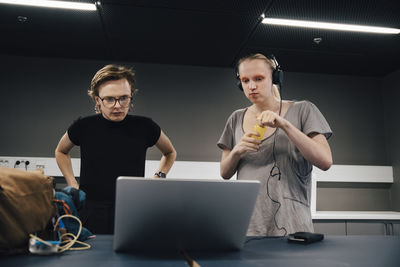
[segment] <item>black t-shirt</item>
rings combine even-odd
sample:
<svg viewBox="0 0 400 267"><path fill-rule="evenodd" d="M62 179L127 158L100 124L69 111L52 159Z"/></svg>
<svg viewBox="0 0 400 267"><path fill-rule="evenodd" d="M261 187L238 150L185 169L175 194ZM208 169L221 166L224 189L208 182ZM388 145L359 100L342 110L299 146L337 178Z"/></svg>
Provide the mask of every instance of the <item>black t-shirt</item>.
<svg viewBox="0 0 400 267"><path fill-rule="evenodd" d="M137 176L144 177L146 153L148 148L157 143L161 133L161 129L154 121L149 118L139 116L127 115L123 121L117 122L109 121L100 114L77 119L68 129L68 135L70 139L75 145L80 146L81 159L80 182L80 188L86 192L88 200L96 201L115 202L115 181L118 176Z"/></svg>

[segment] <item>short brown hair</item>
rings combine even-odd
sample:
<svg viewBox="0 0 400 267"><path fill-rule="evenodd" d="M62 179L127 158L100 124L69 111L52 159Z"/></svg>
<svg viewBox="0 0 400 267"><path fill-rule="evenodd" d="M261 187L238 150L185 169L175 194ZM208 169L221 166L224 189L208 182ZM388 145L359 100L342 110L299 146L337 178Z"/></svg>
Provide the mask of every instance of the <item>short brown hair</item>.
<svg viewBox="0 0 400 267"><path fill-rule="evenodd" d="M109 64L97 71L93 78L91 82L90 90L88 90L88 93L91 98L95 99L95 96L99 96L99 89L98 91L100 85L107 81L115 80L119 80L125 78L130 85L131 89L131 95L133 95L136 90L135 85L136 85L135 76L133 69L118 65L113 64Z"/></svg>

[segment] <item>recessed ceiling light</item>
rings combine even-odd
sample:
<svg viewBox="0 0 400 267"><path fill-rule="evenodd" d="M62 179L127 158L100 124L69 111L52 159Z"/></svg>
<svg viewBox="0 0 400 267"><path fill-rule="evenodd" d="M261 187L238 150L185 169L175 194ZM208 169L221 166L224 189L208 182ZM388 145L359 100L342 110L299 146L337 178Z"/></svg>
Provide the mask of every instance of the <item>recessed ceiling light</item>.
<svg viewBox="0 0 400 267"><path fill-rule="evenodd" d="M320 37L315 37L317 38L313 38L313 42L318 45L322 40L322 38Z"/></svg>
<svg viewBox="0 0 400 267"><path fill-rule="evenodd" d="M21 23L25 23L28 19L27 17L23 16L17 16L17 21Z"/></svg>
<svg viewBox="0 0 400 267"><path fill-rule="evenodd" d="M400 34L400 29L383 27L367 26L348 24L329 23L323 22L318 22L298 20L294 20L271 18L263 18L262 23L267 24L288 26L295 27L314 28L323 29L344 31L363 32L383 34Z"/></svg>
<svg viewBox="0 0 400 267"><path fill-rule="evenodd" d="M0 0L0 3L7 4L24 5L28 6L43 7L55 8L80 10L95 11L96 9L96 5L92 3L73 2L63 1L40 0L39 0Z"/></svg>

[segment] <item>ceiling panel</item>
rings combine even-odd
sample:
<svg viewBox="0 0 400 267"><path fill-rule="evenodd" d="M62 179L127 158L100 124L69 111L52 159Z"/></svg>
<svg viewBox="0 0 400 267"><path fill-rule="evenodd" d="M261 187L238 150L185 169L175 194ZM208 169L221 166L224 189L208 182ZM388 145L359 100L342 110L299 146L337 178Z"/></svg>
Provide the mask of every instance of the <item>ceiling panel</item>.
<svg viewBox="0 0 400 267"><path fill-rule="evenodd" d="M74 58L142 62L168 64L179 64L224 67L233 67L238 58L249 53L260 52L267 54L274 53L286 71L290 71L382 76L399 69L398 63L400 59L400 35L381 35L282 27L260 24L262 12L269 17L315 20L331 22L360 24L400 28L400 0L394 0L269 0L198 1L176 0L102 0L99 9L93 12L17 6L0 4L0 29L2 36L0 43L0 53L30 56ZM313 42L314 37L323 39L319 44ZM78 2L95 2L90 0L81 0Z"/></svg>
<svg viewBox="0 0 400 267"><path fill-rule="evenodd" d="M8 5L4 4L0 6L0 30L3 37L0 43L0 51L4 53L39 56L47 56L68 57L77 58L81 57L88 58L97 58L105 55L106 50L105 43L105 39L97 11L93 12L43 8Z"/></svg>
<svg viewBox="0 0 400 267"><path fill-rule="evenodd" d="M213 0L193 1L183 0L116 0L104 0L100 2L104 5L110 5L108 4L116 5L138 7L158 8L169 9L175 9L191 11L205 11L209 13L217 12L220 13L239 13L243 14L252 15L260 14L264 11L265 7L271 4L274 0L255 0L251 1L237 0L221 0L217 1Z"/></svg>
<svg viewBox="0 0 400 267"><path fill-rule="evenodd" d="M290 71L296 71L333 73L357 75L370 75L379 76L384 75L399 68L398 63L400 56L400 40L399 35L386 35L323 30L298 28L259 24L245 47L238 56L259 51L266 53L273 51L278 56L285 59L286 69ZM392 27L400 27L400 11L398 1L384 1L380 2L368 0L364 1L305 1L281 0L274 2L270 9L265 13L266 17L295 19L302 20L311 20L340 23L346 23ZM322 38L318 45L313 38Z"/></svg>
<svg viewBox="0 0 400 267"><path fill-rule="evenodd" d="M210 0L195 5L190 1L176 1L172 1L167 4L163 5L163 1L145 1L144 5L140 5L140 1L133 1L128 6L123 0L111 3L105 2L102 6L107 33L110 39L113 55L117 58L125 58L133 60L162 63L217 66L229 66L251 31L257 24L258 17L253 15L249 16L249 12L261 14L264 9L260 7L266 4L255 1L245 9L241 9L231 4L231 9L222 10L221 4L213 6Z"/></svg>

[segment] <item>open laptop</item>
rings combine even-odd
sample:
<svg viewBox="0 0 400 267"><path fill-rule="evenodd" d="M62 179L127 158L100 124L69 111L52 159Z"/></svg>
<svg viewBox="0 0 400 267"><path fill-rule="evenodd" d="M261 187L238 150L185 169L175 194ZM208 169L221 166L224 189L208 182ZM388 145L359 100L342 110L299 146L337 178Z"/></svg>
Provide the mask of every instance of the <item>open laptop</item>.
<svg viewBox="0 0 400 267"><path fill-rule="evenodd" d="M241 249L244 243L248 226L255 204L260 185L258 181L250 181L198 179L167 179L135 177L118 177L116 184L116 207L113 249L118 252L127 251L208 251L237 250Z"/></svg>

